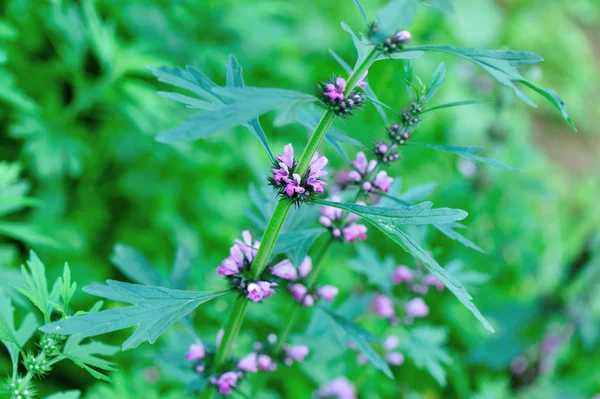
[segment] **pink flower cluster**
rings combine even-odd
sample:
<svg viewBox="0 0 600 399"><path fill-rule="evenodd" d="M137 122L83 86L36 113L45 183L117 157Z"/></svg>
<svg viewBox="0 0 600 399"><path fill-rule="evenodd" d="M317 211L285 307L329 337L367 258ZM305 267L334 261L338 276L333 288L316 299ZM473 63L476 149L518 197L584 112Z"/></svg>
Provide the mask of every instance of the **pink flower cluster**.
<svg viewBox="0 0 600 399"><path fill-rule="evenodd" d="M348 175L349 180L356 184L359 184L365 192L376 192L378 189L384 192L388 192L394 179L388 176L386 171L380 171L376 174L374 179L371 180L371 174L377 166L377 161L375 160L368 161L364 153L363 152L359 152L355 161L351 163L355 170L350 171Z"/></svg>
<svg viewBox="0 0 600 399"><path fill-rule="evenodd" d="M237 368L243 371L253 373L260 371L275 371L277 368L277 364L273 357L275 349L274 345L277 341L277 336L274 334L270 334L267 339L267 345L256 341L253 347L255 350L243 358L237 363ZM286 345L283 346L284 352L283 363L288 366L292 365L294 361L298 362L302 362L309 353L309 347L302 345Z"/></svg>
<svg viewBox="0 0 600 399"><path fill-rule="evenodd" d="M429 291L429 287L431 286L435 287L437 291L444 291L444 284L431 273L423 275L416 271L411 269L404 265L399 265L392 275L392 280L395 285L406 283L413 292L424 295Z"/></svg>
<svg viewBox="0 0 600 399"><path fill-rule="evenodd" d="M316 299L322 298L328 301L333 301L338 293L338 289L330 285L326 285L313 290L309 289L305 281L312 270L312 261L310 257L306 256L299 267L297 268L287 259L273 266L270 271L272 275L283 279L296 282L287 286L293 298L299 303L305 306L309 307L314 305Z"/></svg>
<svg viewBox="0 0 600 399"><path fill-rule="evenodd" d="M347 84L346 79L339 77L333 79L330 83L321 83L318 88L318 93L321 99L326 106L337 115L342 116L348 116L352 115L353 111L363 105L366 100L366 96L361 92L354 90L346 95L344 93L347 88ZM363 80L366 76L366 72L357 85L363 90L368 84Z"/></svg>
<svg viewBox="0 0 600 399"><path fill-rule="evenodd" d="M275 294L273 287L277 286L277 283L268 281L252 281L250 277L250 269L260 245L259 241L253 241L250 232L246 230L242 234L243 240L235 240L235 244L231 247L229 256L223 260L217 268L217 274L226 277L232 286L237 289L251 301L255 302L259 302Z"/></svg>
<svg viewBox="0 0 600 399"><path fill-rule="evenodd" d="M324 206L320 211L321 215L319 219L320 224L329 229L333 237L337 239L342 239L348 242L353 242L357 239L364 240L367 238L367 228L365 225L354 223L360 218L354 214L347 214L340 209L328 206ZM340 202L340 197L333 197L332 202ZM357 202L357 204L366 205L364 202Z"/></svg>
<svg viewBox="0 0 600 399"><path fill-rule="evenodd" d="M320 387L315 396L318 398L337 399L357 399L357 392L355 386L345 377L338 377L328 382Z"/></svg>
<svg viewBox="0 0 600 399"><path fill-rule="evenodd" d="M410 32L405 30L397 32L393 35L385 39L384 43L381 47L384 52L389 53L393 53L402 50L404 44L411 40L412 36Z"/></svg>
<svg viewBox="0 0 600 399"><path fill-rule="evenodd" d="M387 363L393 366L401 366L404 362L404 355L400 352L394 350L399 346L400 342L399 338L396 336L388 336L385 340L382 346L384 351L384 357ZM357 356L357 364L364 365L368 363L368 359L361 352ZM355 347L351 346L352 349L356 349Z"/></svg>
<svg viewBox="0 0 600 399"><path fill-rule="evenodd" d="M294 173L297 165L294 155L294 150L291 144L284 146L284 153L276 156L277 164L271 169L273 176L270 180L271 184L278 189L280 194L295 200L307 199L310 195L323 193L326 183L319 179L329 173L323 169L328 162L327 158L323 157L318 157L318 153L315 153L310 163L307 176L302 176L298 173Z"/></svg>
<svg viewBox="0 0 600 399"><path fill-rule="evenodd" d="M396 314L396 310L394 302L391 297L381 294L377 294L370 303L371 308L375 314L381 318L388 319L394 323L398 322L398 318ZM429 309L423 299L419 297L412 299L405 304L404 309L408 322L412 321L412 319L426 317L429 313Z"/></svg>
<svg viewBox="0 0 600 399"><path fill-rule="evenodd" d="M216 386L220 394L230 394L237 385L238 380L243 377L243 372L230 371L222 374L217 378L213 377L210 379L210 383Z"/></svg>

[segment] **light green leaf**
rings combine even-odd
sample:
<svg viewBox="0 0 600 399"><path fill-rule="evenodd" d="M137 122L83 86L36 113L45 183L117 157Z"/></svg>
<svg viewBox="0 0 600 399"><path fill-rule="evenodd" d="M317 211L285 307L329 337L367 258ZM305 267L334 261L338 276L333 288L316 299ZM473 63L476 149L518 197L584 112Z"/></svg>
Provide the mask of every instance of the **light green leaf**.
<svg viewBox="0 0 600 399"><path fill-rule="evenodd" d="M76 282L71 283L71 275L70 268L66 262L63 269L63 276L59 280L59 289L62 300L62 310L65 315L67 313L69 304L74 294L75 294L77 285Z"/></svg>
<svg viewBox="0 0 600 399"><path fill-rule="evenodd" d="M415 258L420 262L454 294L459 300L482 324L489 331L494 332L493 328L472 302L472 298L462 284L443 268L422 248L412 238L395 226L389 223L377 223L367 219L376 227L405 250L409 254Z"/></svg>
<svg viewBox="0 0 600 399"><path fill-rule="evenodd" d="M311 247L318 237L324 233L325 229L309 229L305 230L302 230L284 233L279 236L273 251L273 255L285 253L292 263L297 266L300 265Z"/></svg>
<svg viewBox="0 0 600 399"><path fill-rule="evenodd" d="M48 286L46 278L44 265L34 252L30 250L30 256L27 262L30 272L28 272L26 267L22 264L21 269L25 282L25 288L17 288L18 291L29 299L42 313L47 323L49 321L54 307L53 303L57 302L60 295L60 281L57 280L51 292L48 291Z"/></svg>
<svg viewBox="0 0 600 399"><path fill-rule="evenodd" d="M189 66L185 69L168 67L153 68L149 68L153 75L161 82L189 91L210 102L214 102L218 103L222 101L212 93L211 89L218 86L200 71L193 67Z"/></svg>
<svg viewBox="0 0 600 399"><path fill-rule="evenodd" d="M351 259L348 263L351 269L366 276L369 283L374 285L382 292L388 295L391 295L392 286L392 282L390 278L394 270L396 264L393 258L388 256L384 259L380 259L376 251L373 247L365 245L357 245L357 251L358 255L356 259Z"/></svg>
<svg viewBox="0 0 600 399"><path fill-rule="evenodd" d="M434 51L446 53L458 56L468 60L483 68L501 84L512 89L519 98L530 105L536 108L536 105L530 98L515 85L515 83L521 83L537 92L549 101L554 107L558 109L562 116L569 124L573 130L577 130L566 112L566 106L564 102L557 93L550 89L543 89L539 88L529 81L524 78L515 67L542 62L543 58L534 53L506 50L467 49L448 46L425 45L410 47L410 51Z"/></svg>
<svg viewBox="0 0 600 399"><path fill-rule="evenodd" d="M317 308L322 310L324 315L328 316L335 333L342 344L347 346L350 343L354 343L358 351L364 355L375 367L383 372L389 378L393 379L393 375L384 359L374 350L369 341L378 341L379 339L347 319L337 314L333 311L324 307Z"/></svg>
<svg viewBox="0 0 600 399"><path fill-rule="evenodd" d="M408 28L412 23L416 14L417 4L417 0L391 0L377 12L378 31L375 40L381 42L394 33L399 28Z"/></svg>
<svg viewBox="0 0 600 399"><path fill-rule="evenodd" d="M70 335L80 335L84 337L95 336L131 327L138 326L135 331L122 345L123 350L132 349L146 341L154 343L161 334L171 325L183 318L201 304L218 297L231 293L231 291L211 292L199 292L175 290L161 287L156 287L125 283L112 280L108 280L106 285L95 284L82 289L89 294L105 298L129 303L133 306L105 310L47 324L41 328L42 331L53 334Z"/></svg>
<svg viewBox="0 0 600 399"><path fill-rule="evenodd" d="M82 345L81 342L84 337L79 335L73 335L67 339L63 350L62 355L72 361L78 366L83 368L96 378L110 382L110 379L96 369L107 371L115 371L112 363L96 355L107 356L111 356L119 351L119 347L104 344L100 342L92 342Z"/></svg>
<svg viewBox="0 0 600 399"><path fill-rule="evenodd" d="M123 244L117 243L114 247L112 255L110 259L113 264L126 276L132 281L143 285L158 286L162 284L162 280L145 257L134 248Z"/></svg>
<svg viewBox="0 0 600 399"><path fill-rule="evenodd" d="M445 83L445 63L440 63L434 72L432 76L427 84L425 88L425 95L426 101L429 101L435 94Z"/></svg>
<svg viewBox="0 0 600 399"><path fill-rule="evenodd" d="M455 10L451 0L419 0L420 4L426 7L427 7L438 10L439 11L449 13L453 13Z"/></svg>
<svg viewBox="0 0 600 399"><path fill-rule="evenodd" d="M467 212L459 209L443 208L431 209L432 203L426 202L413 206L406 206L394 208L387 208L328 201L320 199L316 199L314 203L338 208L355 214L375 223L385 222L397 225L408 224L412 225L435 224L440 224L449 223L466 218Z"/></svg>
<svg viewBox="0 0 600 399"><path fill-rule="evenodd" d="M419 58L425 53L422 51L400 51L402 52L398 52L390 54L383 54L379 56L376 60L376 61L393 59L410 60Z"/></svg>
<svg viewBox="0 0 600 399"><path fill-rule="evenodd" d="M473 242L462 235L458 232L453 229L458 228L464 228L464 226L458 223L450 223L452 224L436 225L433 226L442 233L449 238L458 242L467 247L475 250L482 253L487 253L483 249Z"/></svg>
<svg viewBox="0 0 600 399"><path fill-rule="evenodd" d="M172 271L170 279L170 286L175 289L185 289L188 276L193 264L189 251L184 248L179 247L176 252L172 267Z"/></svg>
<svg viewBox="0 0 600 399"><path fill-rule="evenodd" d="M421 114L436 110L461 106L470 105L487 104L491 103L491 101L481 100L468 100L464 101L461 101L448 103L433 107L425 109Z"/></svg>
<svg viewBox="0 0 600 399"><path fill-rule="evenodd" d="M370 26L369 25L369 20L360 1L361 0L353 0L355 4L358 9L362 19L365 26L366 27Z"/></svg>
<svg viewBox="0 0 600 399"><path fill-rule="evenodd" d="M485 149L478 147L447 146L441 145L413 142L409 142L408 145L411 145L424 147L452 153L461 157L472 161L481 163L511 171L520 171L520 170L503 164L497 161L477 155L475 155Z"/></svg>
<svg viewBox="0 0 600 399"><path fill-rule="evenodd" d="M450 365L452 360L444 346L447 340L448 334L446 328L439 328L428 326L421 326L410 329L406 336L401 337L399 350L415 363L418 368L427 370L436 380L442 386L446 386L446 371L443 365Z"/></svg>
<svg viewBox="0 0 600 399"><path fill-rule="evenodd" d="M190 108L200 109L210 111L214 110L219 108L219 106L209 102L195 98L184 95L179 93L169 92L164 92L160 91L156 93L163 97L186 105Z"/></svg>
<svg viewBox="0 0 600 399"><path fill-rule="evenodd" d="M81 392L76 390L71 390L69 391L65 391L54 394L46 397L45 399L79 399L81 394Z"/></svg>
<svg viewBox="0 0 600 399"><path fill-rule="evenodd" d="M354 33L352 29L345 23L341 22L342 28L351 35L353 42L357 52L357 58L355 66L359 64L372 50L374 46L364 37L358 38Z"/></svg>

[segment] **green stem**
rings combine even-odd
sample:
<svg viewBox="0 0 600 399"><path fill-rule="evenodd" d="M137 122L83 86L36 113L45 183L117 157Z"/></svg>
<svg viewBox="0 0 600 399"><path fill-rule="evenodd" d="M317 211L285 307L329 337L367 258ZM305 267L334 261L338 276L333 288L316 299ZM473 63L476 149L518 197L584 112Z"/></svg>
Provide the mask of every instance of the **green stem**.
<svg viewBox="0 0 600 399"><path fill-rule="evenodd" d="M253 277L259 279L266 267L284 223L290 210L293 205L290 201L282 200L278 204L268 224L255 258L252 265ZM248 301L245 297L239 297L234 304L220 345L215 358L215 365L217 369L223 366L229 356L233 342L237 339L247 309ZM324 138L335 117L333 112L328 110L322 116L300 157L295 171L302 176L307 172L313 157ZM374 49L361 63L348 80L345 94L350 93L358 83L378 55L378 51ZM200 398L207 399L213 398L215 389L206 389Z"/></svg>

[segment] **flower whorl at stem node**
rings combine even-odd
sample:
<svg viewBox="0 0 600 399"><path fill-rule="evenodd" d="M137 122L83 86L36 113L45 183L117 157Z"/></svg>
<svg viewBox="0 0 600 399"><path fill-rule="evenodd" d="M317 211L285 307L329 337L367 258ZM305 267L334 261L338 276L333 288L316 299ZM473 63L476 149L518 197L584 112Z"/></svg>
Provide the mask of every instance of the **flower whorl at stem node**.
<svg viewBox="0 0 600 399"><path fill-rule="evenodd" d="M362 107L366 102L366 97L364 93L358 90L354 90L346 95L344 94L347 84L346 80L340 77L334 78L328 83L322 82L317 87L317 96L327 108L333 112L338 116L344 117L351 116L354 111ZM366 77L366 72L357 85L361 88L366 87L367 83L362 80Z"/></svg>
<svg viewBox="0 0 600 399"><path fill-rule="evenodd" d="M307 202L312 200L313 195L323 193L325 184L320 178L327 175L327 171L323 170L328 161L326 157L319 157L316 152L311 160L307 173L302 176L295 172L298 164L294 157L294 150L291 144L284 146L284 153L276 156L276 163L271 170L273 177L269 178L269 182L278 193L278 195L291 201L298 205L303 202Z"/></svg>
<svg viewBox="0 0 600 399"><path fill-rule="evenodd" d="M256 281L252 278L251 269L252 263L260 246L260 241L253 241L250 232L246 230L242 233L243 241L235 239L235 244L231 247L229 256L222 261L221 265L216 268L218 274L227 278L231 286L251 301L258 302L275 294L273 287L277 286L277 283L270 281Z"/></svg>
<svg viewBox="0 0 600 399"><path fill-rule="evenodd" d="M370 173L374 171L377 165L377 161L373 160L369 161L363 152L359 152L355 161L351 163L355 170L350 171L348 175L350 181L357 185L361 185L362 190L366 192L374 192L378 189L384 192L388 192L391 185L394 179L392 177L388 176L386 171L379 171L373 180L369 180Z"/></svg>
<svg viewBox="0 0 600 399"><path fill-rule="evenodd" d="M383 40L383 42L378 44L377 47L383 54L391 54L403 51L405 45L413 38L410 32L406 30L398 30L393 34ZM370 24L368 32L368 37L371 38L375 37L379 32L379 28L377 22L374 22Z"/></svg>
<svg viewBox="0 0 600 399"><path fill-rule="evenodd" d="M365 225L354 223L360 218L354 214L348 214L340 209L329 206L323 206L320 211L321 215L319 219L320 224L327 228L330 232L333 238L340 241L353 242L359 239L364 241L367 237L366 234L368 230ZM340 197L334 196L331 201L336 202L340 202ZM360 201L356 203L362 205L366 205L365 203Z"/></svg>

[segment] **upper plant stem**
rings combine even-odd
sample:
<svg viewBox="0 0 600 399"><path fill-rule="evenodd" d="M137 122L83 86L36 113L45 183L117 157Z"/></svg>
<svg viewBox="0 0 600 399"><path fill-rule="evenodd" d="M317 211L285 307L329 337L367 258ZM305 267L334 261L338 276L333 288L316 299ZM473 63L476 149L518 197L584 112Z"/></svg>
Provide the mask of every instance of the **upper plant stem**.
<svg viewBox="0 0 600 399"><path fill-rule="evenodd" d="M266 228L262 241L252 265L252 274L255 279L260 277L266 267L284 223L293 204L289 201L282 200L278 204ZM218 370L227 360L231 351L231 347L239 332L247 309L248 299L240 297L235 302L229 317L224 333L221 344L218 349L215 360L215 365ZM312 159L334 119L335 115L333 111L327 110L321 118L300 157L296 170L298 174L303 175L307 172ZM362 78L378 54L377 50L373 49L362 61L348 80L345 94L350 93ZM201 398L206 399L214 398L215 389L205 389Z"/></svg>

